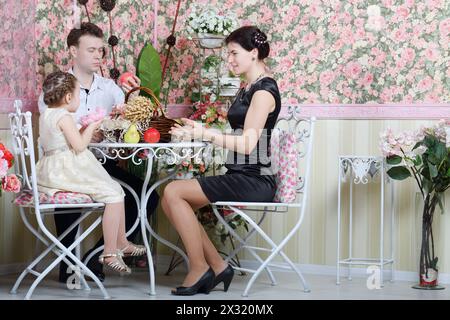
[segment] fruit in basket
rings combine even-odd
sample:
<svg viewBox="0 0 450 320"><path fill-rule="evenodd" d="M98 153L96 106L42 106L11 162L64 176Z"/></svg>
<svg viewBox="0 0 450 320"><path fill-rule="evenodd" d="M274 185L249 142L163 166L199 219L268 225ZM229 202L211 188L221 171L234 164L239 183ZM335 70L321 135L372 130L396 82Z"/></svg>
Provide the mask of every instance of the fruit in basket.
<svg viewBox="0 0 450 320"><path fill-rule="evenodd" d="M127 143L137 143L140 141L140 137L139 133L135 124L131 124L124 136L124 142Z"/></svg>
<svg viewBox="0 0 450 320"><path fill-rule="evenodd" d="M157 129L153 128L148 128L144 133L144 134L143 138L145 142L150 143L155 143L159 142L160 138L160 133Z"/></svg>
<svg viewBox="0 0 450 320"><path fill-rule="evenodd" d="M131 72L123 72L125 73L121 74L118 80L118 83L121 87L122 86L125 84L130 84L129 82L132 78L133 80L134 74Z"/></svg>

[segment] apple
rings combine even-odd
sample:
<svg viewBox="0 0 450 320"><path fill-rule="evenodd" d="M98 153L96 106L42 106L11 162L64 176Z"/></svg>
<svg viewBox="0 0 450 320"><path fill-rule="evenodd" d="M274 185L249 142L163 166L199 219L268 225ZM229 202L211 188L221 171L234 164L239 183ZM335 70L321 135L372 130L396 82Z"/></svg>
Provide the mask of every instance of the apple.
<svg viewBox="0 0 450 320"><path fill-rule="evenodd" d="M159 142L160 138L160 134L158 130L154 128L148 128L144 133L143 138L145 142L150 143L155 143Z"/></svg>
<svg viewBox="0 0 450 320"><path fill-rule="evenodd" d="M122 86L125 84L129 84L129 80L133 78L134 76L135 75L131 72L123 72L125 73L121 74L118 80L118 84Z"/></svg>

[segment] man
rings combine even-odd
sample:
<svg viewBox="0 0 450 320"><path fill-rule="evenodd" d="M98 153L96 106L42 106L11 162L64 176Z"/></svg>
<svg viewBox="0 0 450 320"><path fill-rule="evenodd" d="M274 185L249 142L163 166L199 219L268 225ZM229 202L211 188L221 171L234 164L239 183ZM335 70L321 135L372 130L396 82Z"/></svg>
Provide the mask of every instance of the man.
<svg viewBox="0 0 450 320"><path fill-rule="evenodd" d="M76 112L75 117L77 122L83 116L99 107L106 108L108 115L111 111L113 106L124 103L124 92L113 80L102 77L97 74L105 51L105 47L102 30L93 23L82 23L80 27L72 29L67 38L67 43L73 62L73 66L69 71L77 78L80 84L80 106ZM118 167L116 162L109 160L103 165L110 175L128 184L140 195L143 181ZM137 208L134 198L130 192L124 188L125 193L126 227L127 231L131 228L137 217ZM79 213L55 215L55 224L58 237L79 217ZM101 265L98 261L98 255L94 255L87 266L103 281L105 277ZM155 210L159 200L157 193L153 191L147 206L147 213L152 214ZM67 270L68 266L62 261L60 267L59 282L66 282L70 274ZM75 239L77 227L61 241L67 248ZM135 75L130 83L123 85L123 89L128 92L132 88L140 85L140 80ZM41 115L47 107L43 100L43 94L41 94L38 103ZM101 132L97 132L93 138L93 142L99 142L103 138ZM86 253L85 258L93 250L104 244L101 238L94 247ZM138 227L129 237L131 239L135 237L139 229Z"/></svg>

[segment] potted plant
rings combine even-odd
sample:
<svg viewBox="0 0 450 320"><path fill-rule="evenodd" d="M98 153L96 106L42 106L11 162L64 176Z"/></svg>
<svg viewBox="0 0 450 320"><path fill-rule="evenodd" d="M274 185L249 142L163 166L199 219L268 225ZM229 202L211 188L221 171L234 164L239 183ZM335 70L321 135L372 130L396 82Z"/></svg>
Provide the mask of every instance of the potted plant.
<svg viewBox="0 0 450 320"><path fill-rule="evenodd" d="M387 163L391 168L386 172L392 179L401 180L413 177L417 183L423 199L422 226L422 239L420 255L419 282L414 288L423 289L443 289L438 283L438 258L435 254L432 225L435 212L438 206L443 214L444 210L443 199L445 191L450 187L450 140L449 123L442 120L434 127L424 127L415 132L406 132L396 135L389 129L381 135L381 148Z"/></svg>
<svg viewBox="0 0 450 320"><path fill-rule="evenodd" d="M223 40L229 33L235 29L236 25L235 19L220 12L216 8L206 7L194 6L190 14L187 19L187 29L189 33L194 34L196 33L200 41L200 45L205 48L218 48L222 46Z"/></svg>

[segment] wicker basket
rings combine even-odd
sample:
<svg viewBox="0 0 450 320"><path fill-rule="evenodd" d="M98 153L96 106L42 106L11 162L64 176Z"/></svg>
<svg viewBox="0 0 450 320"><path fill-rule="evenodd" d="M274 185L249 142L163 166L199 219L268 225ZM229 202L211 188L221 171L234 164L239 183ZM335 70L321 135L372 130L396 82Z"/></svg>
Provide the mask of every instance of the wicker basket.
<svg viewBox="0 0 450 320"><path fill-rule="evenodd" d="M128 92L125 97L125 103L127 103L129 98L132 93L136 91L141 90L149 94L154 105L156 107L150 120L150 126L158 130L160 134L160 142L171 142L171 135L168 131L176 124L181 124L175 120L167 118L162 107L160 102L151 89L144 87L135 87Z"/></svg>

